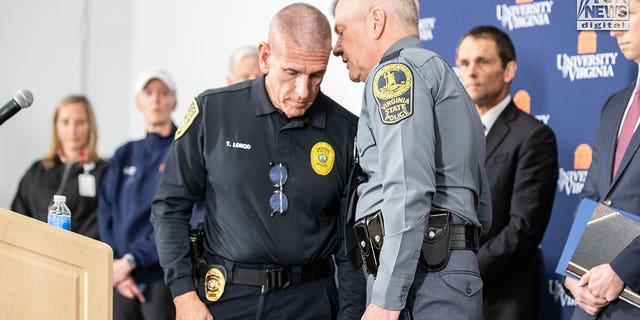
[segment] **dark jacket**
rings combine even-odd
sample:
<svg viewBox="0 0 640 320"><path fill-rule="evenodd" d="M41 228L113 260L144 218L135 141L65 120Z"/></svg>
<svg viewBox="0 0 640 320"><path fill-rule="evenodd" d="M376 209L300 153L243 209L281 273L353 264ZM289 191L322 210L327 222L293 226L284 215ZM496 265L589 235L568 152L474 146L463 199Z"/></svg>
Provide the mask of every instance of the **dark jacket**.
<svg viewBox="0 0 640 320"><path fill-rule="evenodd" d="M102 160L95 162L95 168L86 171L95 178L95 194L84 196L79 195L79 175L84 173L83 165L76 163L69 164L67 178L62 181L66 165L56 158L53 168L45 169L40 161L33 163L21 180L16 194L11 206L12 210L30 217L47 222L48 208L52 201L54 193L62 186L61 194L67 197L66 203L72 213L71 222L71 230L91 238L98 239L98 228L96 214L99 187L108 167L108 163ZM86 168L90 169L91 165Z"/></svg>

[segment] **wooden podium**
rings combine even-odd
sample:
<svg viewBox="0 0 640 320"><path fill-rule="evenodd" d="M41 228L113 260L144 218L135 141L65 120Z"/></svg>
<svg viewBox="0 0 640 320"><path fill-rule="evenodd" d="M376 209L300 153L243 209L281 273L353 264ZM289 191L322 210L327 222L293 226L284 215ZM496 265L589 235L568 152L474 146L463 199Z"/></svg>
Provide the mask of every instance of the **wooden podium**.
<svg viewBox="0 0 640 320"><path fill-rule="evenodd" d="M93 239L49 225L43 222L0 208L0 320L27 319L112 319L112 250L108 245Z"/></svg>

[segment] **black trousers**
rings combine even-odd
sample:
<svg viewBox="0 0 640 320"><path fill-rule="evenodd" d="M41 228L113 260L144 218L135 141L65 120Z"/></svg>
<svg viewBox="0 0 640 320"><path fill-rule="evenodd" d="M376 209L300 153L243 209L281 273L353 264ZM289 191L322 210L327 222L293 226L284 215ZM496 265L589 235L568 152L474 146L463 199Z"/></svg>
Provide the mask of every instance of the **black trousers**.
<svg viewBox="0 0 640 320"><path fill-rule="evenodd" d="M198 294L200 298L208 307L215 320L248 319L271 319L286 320L290 319L321 320L337 319L338 309L338 294L333 277L326 277L296 285L281 291L274 291L261 294L261 287L238 285L227 283L221 299L215 302L207 301L204 297L202 286L198 288Z"/></svg>
<svg viewBox="0 0 640 320"><path fill-rule="evenodd" d="M137 298L129 299L121 295L118 290L114 287L113 296L113 320L150 320L175 319L175 307L169 290L163 280L157 280L153 282L146 283L146 287L143 293L146 299L146 303L141 303Z"/></svg>

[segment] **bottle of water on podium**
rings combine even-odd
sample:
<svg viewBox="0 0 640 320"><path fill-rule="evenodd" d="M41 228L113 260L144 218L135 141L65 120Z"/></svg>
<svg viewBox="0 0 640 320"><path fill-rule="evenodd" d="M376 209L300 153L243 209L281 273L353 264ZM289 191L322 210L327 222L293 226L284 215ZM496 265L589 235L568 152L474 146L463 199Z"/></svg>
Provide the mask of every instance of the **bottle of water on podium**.
<svg viewBox="0 0 640 320"><path fill-rule="evenodd" d="M51 225L57 226L61 228L66 230L70 230L71 220L71 214L70 210L66 204L66 197L62 195L54 195L53 199L53 203L49 209L48 214L47 223Z"/></svg>

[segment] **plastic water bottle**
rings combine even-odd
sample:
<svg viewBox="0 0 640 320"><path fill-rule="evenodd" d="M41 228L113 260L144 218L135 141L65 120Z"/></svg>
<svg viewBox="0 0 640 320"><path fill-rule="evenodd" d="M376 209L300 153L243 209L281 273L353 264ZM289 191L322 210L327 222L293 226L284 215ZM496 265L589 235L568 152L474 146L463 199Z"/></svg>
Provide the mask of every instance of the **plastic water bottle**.
<svg viewBox="0 0 640 320"><path fill-rule="evenodd" d="M71 222L71 214L70 210L66 204L66 197L62 195L54 195L53 199L53 203L49 209L48 214L47 223L51 225L59 227L66 230L70 230Z"/></svg>

